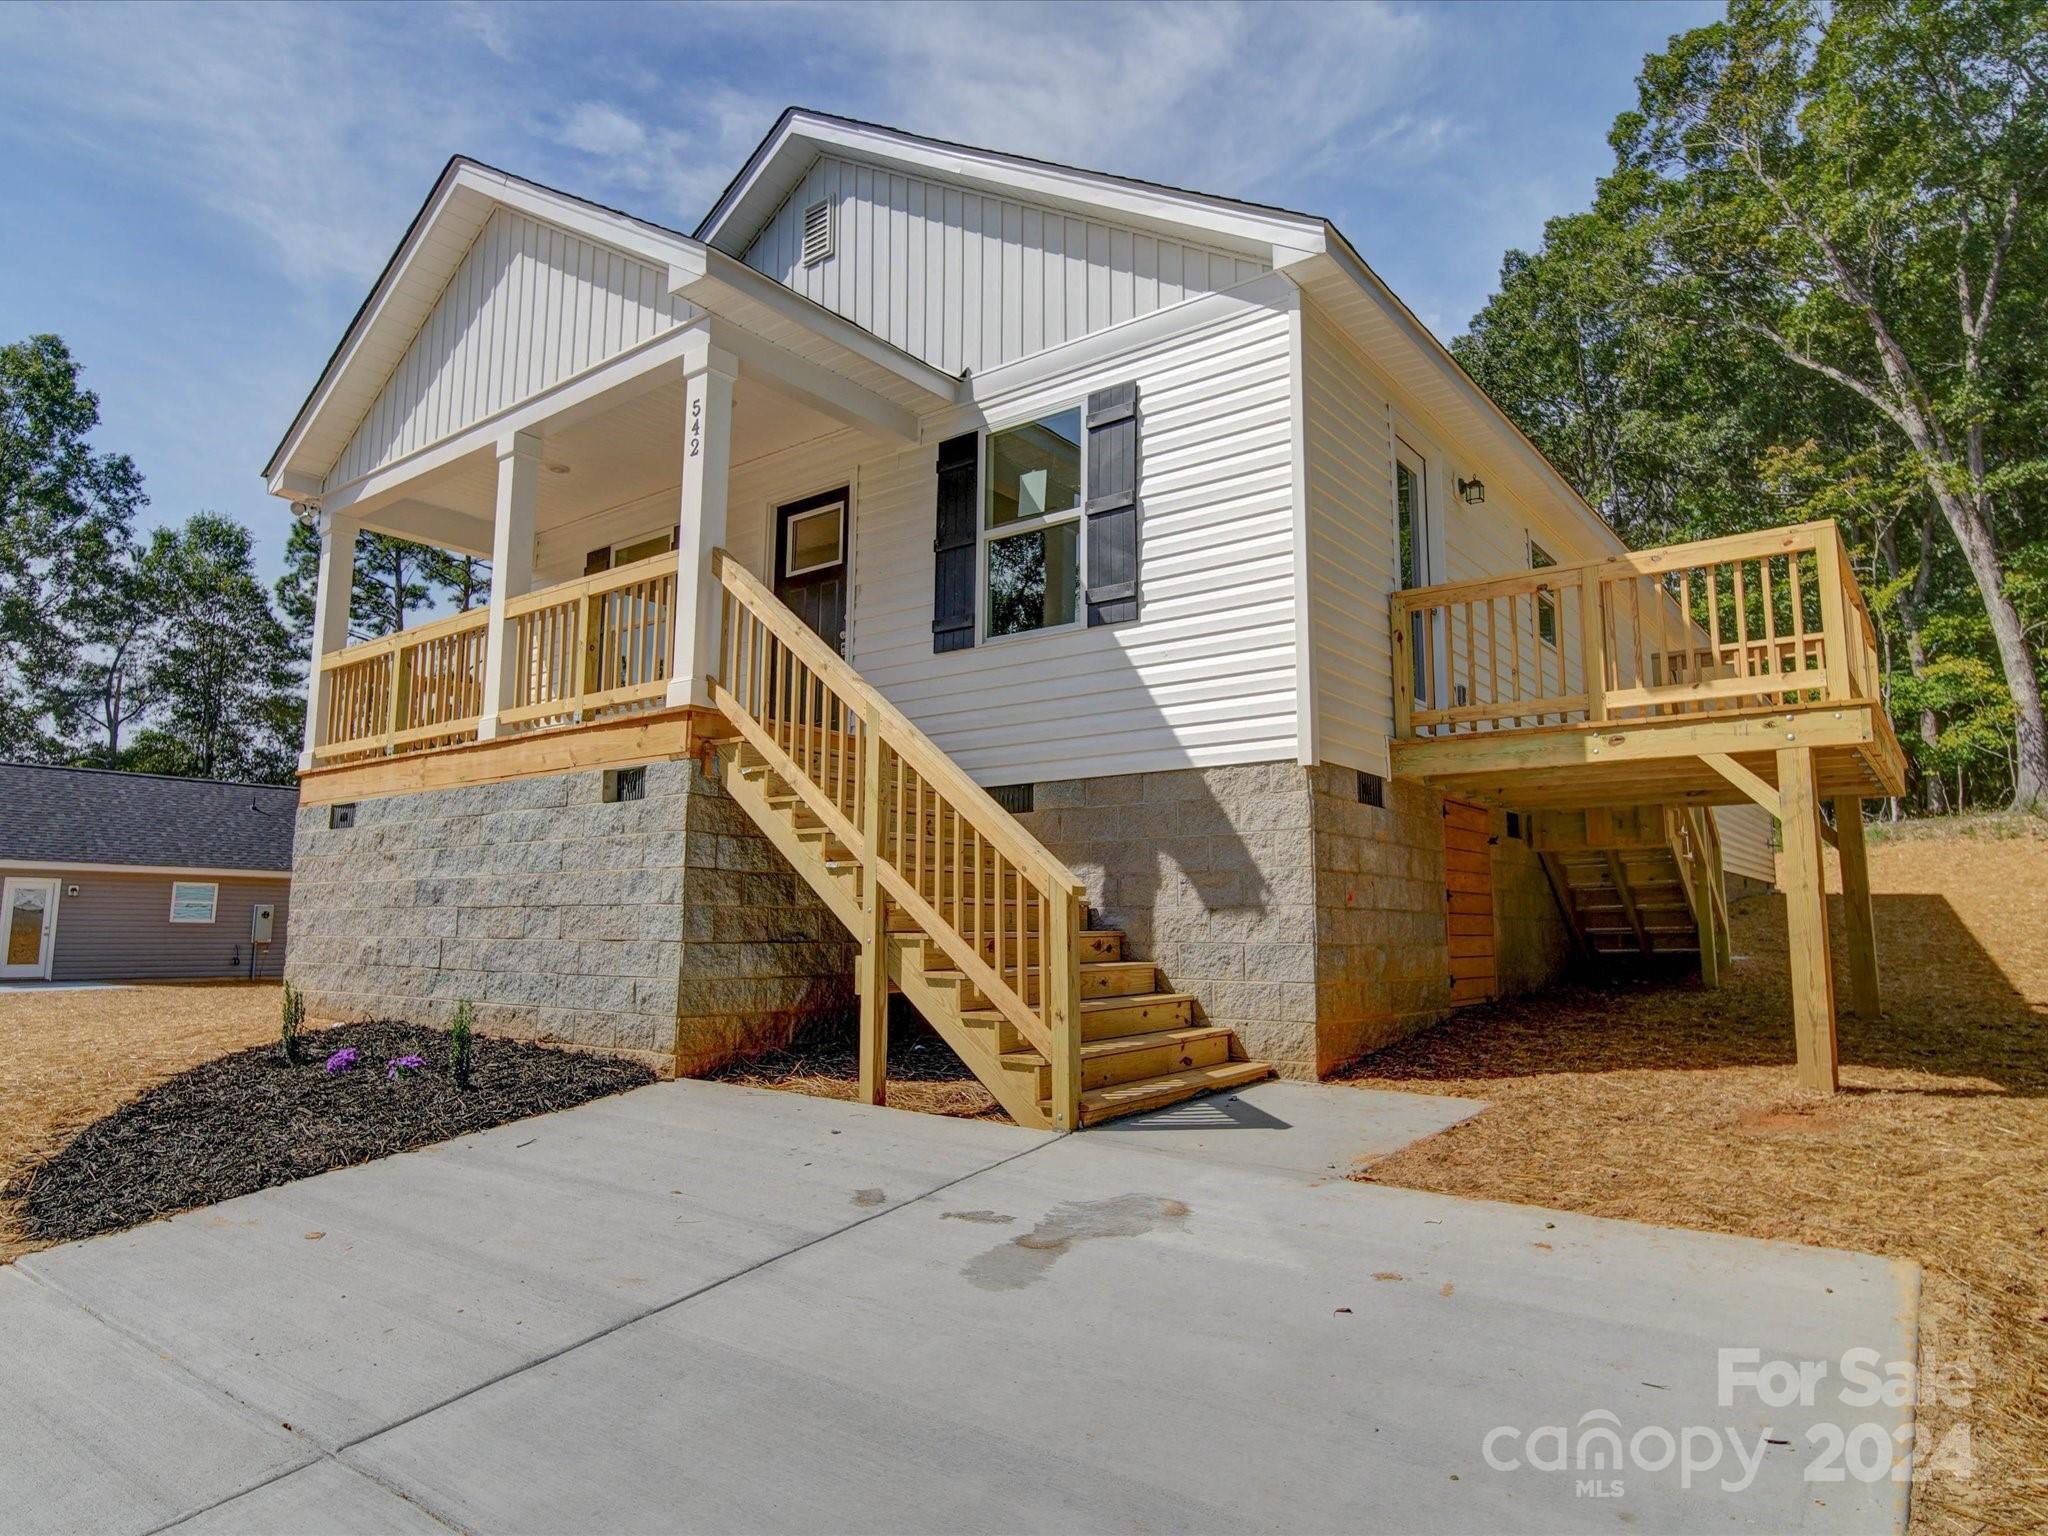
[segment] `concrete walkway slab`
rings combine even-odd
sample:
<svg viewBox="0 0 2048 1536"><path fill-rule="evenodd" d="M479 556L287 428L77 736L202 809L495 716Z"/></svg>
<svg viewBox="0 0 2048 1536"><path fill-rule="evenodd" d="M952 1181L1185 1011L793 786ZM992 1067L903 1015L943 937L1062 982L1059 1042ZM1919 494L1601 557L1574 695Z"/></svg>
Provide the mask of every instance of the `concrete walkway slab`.
<svg viewBox="0 0 2048 1536"><path fill-rule="evenodd" d="M213 1507L169 1527L181 1536L278 1536L282 1533L345 1532L350 1536L447 1536L449 1528L403 1497L333 1459L324 1459Z"/></svg>
<svg viewBox="0 0 2048 1536"><path fill-rule="evenodd" d="M1088 1132L1131 1148L1189 1156L1203 1161L1320 1178L1343 1178L1361 1161L1385 1156L1474 1116L1487 1106L1480 1100L1343 1087L1339 1085L1270 1080L1234 1092L1189 1100L1155 1111L1116 1119Z"/></svg>
<svg viewBox="0 0 2048 1536"><path fill-rule="evenodd" d="M1902 1519L1901 1491L1889 1484L1827 1487L1823 1504L1802 1477L1811 1412L1718 1403L1718 1348L1751 1344L1767 1358L1832 1360L1853 1343L1911 1360L1911 1268L1849 1254L1695 1234L1161 1157L1091 1134L1041 1149L741 1278L357 1447L350 1455L459 1525L484 1530L968 1530L1577 1531L1627 1515L1632 1530L1884 1531ZM1586 1414L1612 1414L1624 1430L1712 1428L1723 1464L1682 1487L1680 1470L1632 1470L1610 1506L1579 1499L1571 1475L1488 1467L1483 1448L1496 1429L1504 1461L1545 1425L1575 1429ZM1731 1427L1761 1466L1732 1496ZM537 1468L519 1450L547 1439L560 1456Z"/></svg>
<svg viewBox="0 0 2048 1536"><path fill-rule="evenodd" d="M91 1242L54 1248L18 1261L20 1269L107 1314L139 1320L149 1337L236 1396L262 1405L326 1447L336 1447L1050 1138L1002 1124L957 1121L685 1080L664 1084L260 1193Z"/></svg>
<svg viewBox="0 0 2048 1536"><path fill-rule="evenodd" d="M41 1533L148 1531L188 1510L245 1489L312 1460L317 1452L281 1427L241 1407L136 1341L12 1269L0 1269L0 1528Z"/></svg>
<svg viewBox="0 0 2048 1536"><path fill-rule="evenodd" d="M1304 1133L1293 1145L1271 1124L1233 1144L1200 1129L1063 1137L700 1083L677 1082L260 1194L130 1233L43 1252L0 1274L0 1508L6 1528L146 1532L187 1516L197 1530L754 1531L965 1530L1867 1532L1901 1528L1904 1489L1888 1481L1810 1484L1814 1426L1905 1428L1908 1409L1843 1407L1838 1374L1810 1403L1769 1409L1750 1391L1722 1394L1720 1349L1835 1369L1848 1348L1910 1362L1916 1271L1884 1260L1355 1184L1315 1170L1357 1144L1356 1104L1264 1092L1259 1111ZM1553 1463L1610 1427L1631 1448L1621 1468ZM1649 1434L1688 1446L1695 1464L1656 1460Z"/></svg>

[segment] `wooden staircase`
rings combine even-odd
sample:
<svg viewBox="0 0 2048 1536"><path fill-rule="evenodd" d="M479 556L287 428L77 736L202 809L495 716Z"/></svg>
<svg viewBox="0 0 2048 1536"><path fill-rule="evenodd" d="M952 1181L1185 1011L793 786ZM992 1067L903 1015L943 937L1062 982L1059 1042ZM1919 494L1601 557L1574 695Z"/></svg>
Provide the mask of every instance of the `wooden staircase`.
<svg viewBox="0 0 2048 1536"><path fill-rule="evenodd" d="M860 943L862 1093L871 1103L883 1100L888 992L904 994L1019 1125L1071 1129L1267 1077L1271 1067L1248 1059L1233 1030L1197 1022L1191 995L1161 989L1153 965L1127 956L1122 932L1092 927L1078 880L747 572L720 551L713 565L724 592L721 657L712 696L735 733L718 748L725 788Z"/></svg>
<svg viewBox="0 0 2048 1536"><path fill-rule="evenodd" d="M1540 813L1535 819L1535 844L1580 953L1591 961L1609 963L1676 957L1696 960L1708 985L1716 985L1728 959L1726 899L1718 835L1710 810L1694 807L1644 806L1578 813Z"/></svg>

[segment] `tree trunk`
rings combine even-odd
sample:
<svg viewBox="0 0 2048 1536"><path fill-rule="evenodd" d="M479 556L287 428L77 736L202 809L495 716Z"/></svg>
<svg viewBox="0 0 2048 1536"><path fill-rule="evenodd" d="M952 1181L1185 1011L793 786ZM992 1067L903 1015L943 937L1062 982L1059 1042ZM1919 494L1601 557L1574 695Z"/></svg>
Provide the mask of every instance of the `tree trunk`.
<svg viewBox="0 0 2048 1536"><path fill-rule="evenodd" d="M1922 505L1918 567L1909 593L1899 594L1897 606L1906 643L1909 671L1916 680L1925 676L1926 651L1921 618L1930 589L1933 563L1933 540L1940 509L1931 499ZM1899 572L1894 525L1886 521L1880 529L1878 549L1887 582L1897 581ZM1938 773L1924 773L1921 782L1924 810L1937 815L1945 807L1945 790ZM1930 749L1929 762L1939 739L1939 722L1932 708L1923 707L1918 713L1918 733L1924 745Z"/></svg>
<svg viewBox="0 0 2048 1536"><path fill-rule="evenodd" d="M1930 486L1961 548L1982 597L2005 679L2015 705L2017 746L2013 804L2016 809L2038 813L2048 810L2048 730L2037 668L2026 641L2025 631L2003 582L1991 527L1978 508L1954 494L1939 478L1938 469L1929 476Z"/></svg>

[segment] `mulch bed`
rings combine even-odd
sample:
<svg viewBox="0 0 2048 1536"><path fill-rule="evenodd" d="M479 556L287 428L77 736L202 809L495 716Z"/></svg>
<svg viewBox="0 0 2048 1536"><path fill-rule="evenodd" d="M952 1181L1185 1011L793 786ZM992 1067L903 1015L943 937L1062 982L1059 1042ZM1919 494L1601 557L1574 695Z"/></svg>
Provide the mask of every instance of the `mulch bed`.
<svg viewBox="0 0 2048 1536"><path fill-rule="evenodd" d="M297 1064L286 1064L274 1044L225 1055L172 1077L86 1127L66 1145L1 1191L18 1206L18 1226L34 1241L64 1241L117 1230L148 1220L652 1083L656 1074L642 1064L510 1040L476 1037L470 1088L458 1089L449 1071L447 1037L439 1030L389 1023L361 1023L306 1033ZM423 1058L424 1066L395 1081L387 1076L387 1063L407 1055ZM329 1074L324 1063L346 1046L359 1053L353 1070Z"/></svg>
<svg viewBox="0 0 2048 1536"><path fill-rule="evenodd" d="M887 1062L888 1104L899 1109L964 1118L1006 1118L995 1100L939 1036L921 1022L893 1010ZM785 1048L729 1064L709 1074L714 1080L840 1100L854 1100L858 1090L858 1027L850 1024L811 1032Z"/></svg>

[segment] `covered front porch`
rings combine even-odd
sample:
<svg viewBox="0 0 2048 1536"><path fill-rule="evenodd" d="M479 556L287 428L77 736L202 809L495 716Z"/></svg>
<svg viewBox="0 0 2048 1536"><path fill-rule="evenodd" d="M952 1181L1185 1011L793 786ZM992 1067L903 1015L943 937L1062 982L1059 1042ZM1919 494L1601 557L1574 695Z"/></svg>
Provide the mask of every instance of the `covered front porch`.
<svg viewBox="0 0 2048 1536"><path fill-rule="evenodd" d="M498 420L323 492L308 507L322 538L302 782L309 803L484 779L689 750L690 731L710 707L719 606L712 556L731 540L772 562L773 534L751 526L771 509L747 507L736 530L728 511L731 470L813 442L836 442L843 462L916 444L919 412L951 405L951 381L909 358L831 333L850 329L822 313L808 332L779 332L767 303L750 303L751 275L726 263L724 277L700 277L679 291L722 305L558 390L541 392ZM348 644L354 546L364 530L490 561L490 603L372 640ZM846 566L852 534L849 505L814 520L814 558Z"/></svg>

